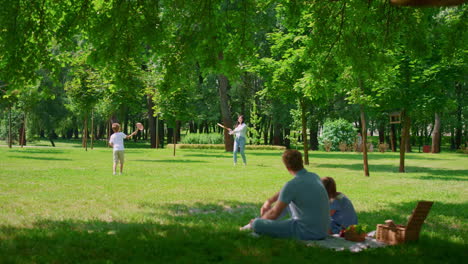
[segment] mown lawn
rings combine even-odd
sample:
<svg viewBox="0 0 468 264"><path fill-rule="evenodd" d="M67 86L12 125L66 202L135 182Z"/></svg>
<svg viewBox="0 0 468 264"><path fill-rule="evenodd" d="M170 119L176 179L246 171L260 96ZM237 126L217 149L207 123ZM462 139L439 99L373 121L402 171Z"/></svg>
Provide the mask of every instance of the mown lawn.
<svg viewBox="0 0 468 264"><path fill-rule="evenodd" d="M274 239L265 237L255 238L244 232L239 232L238 228L257 215L262 202L280 188L291 177L281 165L281 151L247 151L248 166L233 167L231 155L220 150L178 150L174 158L171 149L153 150L128 143L124 176L112 176L112 149L100 147L86 152L75 144L59 143L56 148L0 148L0 263L203 263L212 262L235 263L394 263L461 263L467 258L468 218L468 156L454 153L431 154L413 153L407 155L407 173L398 173L398 153L371 153L369 158L371 177L363 177L361 155L354 153L337 153L311 152L309 169L323 176L332 176L337 181L338 189L351 198L357 210L360 223L374 227L388 218L403 225L418 200L433 200L435 203L424 225L419 242L398 246L369 250L360 253L336 252L325 249L307 247L297 241Z"/></svg>

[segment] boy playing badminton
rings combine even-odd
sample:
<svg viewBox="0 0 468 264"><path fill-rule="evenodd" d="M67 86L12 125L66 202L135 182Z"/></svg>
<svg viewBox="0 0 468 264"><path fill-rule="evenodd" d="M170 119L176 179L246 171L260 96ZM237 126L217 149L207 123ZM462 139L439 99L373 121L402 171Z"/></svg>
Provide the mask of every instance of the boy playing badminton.
<svg viewBox="0 0 468 264"><path fill-rule="evenodd" d="M124 162L124 139L128 139L137 134L138 130L139 129L137 129L129 135L127 135L122 132L118 132L120 131L120 127L119 123L113 123L112 125L112 129L114 132L111 136L109 141L109 145L114 148L113 149L113 175L116 175L116 170L117 164L120 160L120 171L119 175L122 175Z"/></svg>

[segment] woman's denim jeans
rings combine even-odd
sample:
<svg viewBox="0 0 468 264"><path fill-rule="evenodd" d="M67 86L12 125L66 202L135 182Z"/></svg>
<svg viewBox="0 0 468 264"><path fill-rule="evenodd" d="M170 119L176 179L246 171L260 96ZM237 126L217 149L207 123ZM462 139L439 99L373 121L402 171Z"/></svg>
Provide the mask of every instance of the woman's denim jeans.
<svg viewBox="0 0 468 264"><path fill-rule="evenodd" d="M240 149L240 153L242 157L243 163L246 164L245 150L246 138L244 137L236 137L234 143L234 149L233 153L234 163L235 165L237 162L237 153Z"/></svg>

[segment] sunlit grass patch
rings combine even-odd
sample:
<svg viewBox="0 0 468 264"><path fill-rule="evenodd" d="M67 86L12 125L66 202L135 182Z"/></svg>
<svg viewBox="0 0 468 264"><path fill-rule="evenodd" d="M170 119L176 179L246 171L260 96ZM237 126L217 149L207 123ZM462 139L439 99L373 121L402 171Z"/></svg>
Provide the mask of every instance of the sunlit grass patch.
<svg viewBox="0 0 468 264"><path fill-rule="evenodd" d="M281 162L281 150L247 150L248 165L233 167L232 155L221 150L178 149L174 158L171 149L129 148L126 152L126 162L123 176L112 176L112 149L101 147L86 151L62 143L64 147L48 148L0 149L0 262L157 262L250 262L254 263L287 262L369 262L376 260L380 262L460 262L465 255L467 239L468 199L467 195L468 169L465 156L458 154L437 154L409 153L407 161L407 173L398 173L398 153L370 153L369 160L371 177L363 177L361 155L356 153L311 152L309 170L323 177L330 176L336 179L338 190L346 194L354 203L361 223L373 226L389 219L403 225L419 200L433 200L435 203L423 227L420 241L406 245L365 251L359 254L339 253L317 248L309 248L295 241L274 239L263 237L255 238L237 229L256 216L263 201L281 188L290 177Z"/></svg>

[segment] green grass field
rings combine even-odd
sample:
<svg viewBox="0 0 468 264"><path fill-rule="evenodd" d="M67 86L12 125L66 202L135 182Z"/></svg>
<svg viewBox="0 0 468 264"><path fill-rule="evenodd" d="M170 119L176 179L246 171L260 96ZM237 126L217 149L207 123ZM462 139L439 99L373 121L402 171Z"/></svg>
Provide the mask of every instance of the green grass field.
<svg viewBox="0 0 468 264"><path fill-rule="evenodd" d="M425 263L462 263L468 256L468 159L467 155L450 153L435 154L407 153L407 173L398 173L398 153L370 153L369 161L371 177L363 177L361 155L354 153L339 153L311 152L308 169L320 175L335 177L338 188L352 200L357 211L360 223L373 227L389 218L403 225L419 199L436 201L422 229L420 241L404 245L368 250L360 253L340 252L306 246L301 242L264 237L256 238L237 230L258 214L259 208L265 199L280 189L290 177L281 162L281 151L251 151L247 152L248 166L233 167L231 154L218 150L178 150L174 158L171 149L150 149L128 142L124 175L112 176L112 149L101 147L86 152L74 143L59 143L56 148L45 147L8 149L3 145L0 150L0 263L207 263L212 262L235 263Z"/></svg>

